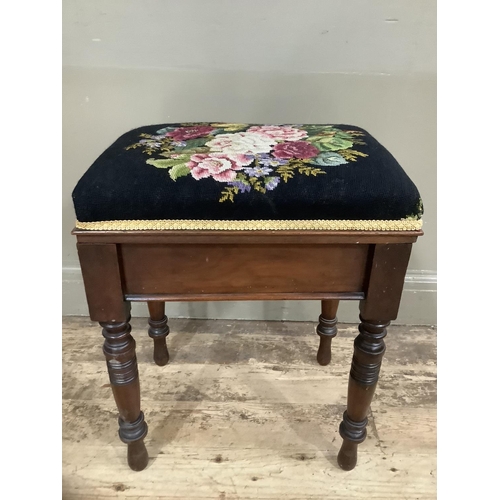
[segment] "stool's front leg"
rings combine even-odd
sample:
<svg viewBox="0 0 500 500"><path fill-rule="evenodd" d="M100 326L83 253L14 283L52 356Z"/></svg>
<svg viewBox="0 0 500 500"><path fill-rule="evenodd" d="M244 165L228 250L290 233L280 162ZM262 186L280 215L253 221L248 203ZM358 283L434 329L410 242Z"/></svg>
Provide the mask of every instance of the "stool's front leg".
<svg viewBox="0 0 500 500"><path fill-rule="evenodd" d="M390 323L381 321L373 322L360 318L359 333L354 342L354 353L352 361L348 387L348 395L347 410L344 414L339 431L343 439L343 443L338 455L338 465L345 470L351 470L355 467L357 460L357 450L358 444L364 441L366 437L367 415L378 379L383 355L385 351L385 344L383 340L387 333L386 328Z"/></svg>
<svg viewBox="0 0 500 500"><path fill-rule="evenodd" d="M329 364L331 360L331 341L337 334L337 318L336 316L339 304L339 300L321 300L321 314L319 317L319 323L316 329L317 334L320 336L320 343L317 354L317 360L319 364L324 366Z"/></svg>
<svg viewBox="0 0 500 500"><path fill-rule="evenodd" d="M354 342L354 353L352 361L348 387L348 402L339 431L343 439L343 443L338 455L338 463L343 470L351 470L356 466L358 444L364 441L366 435L367 415L377 382L385 347L386 328L392 320L396 319L404 284L404 280L411 250L411 244L378 244L374 246L369 269L368 281L365 291L365 298L360 303L360 318L359 333Z"/></svg>
<svg viewBox="0 0 500 500"><path fill-rule="evenodd" d="M128 445L128 463L131 469L137 471L143 470L148 465L148 454L143 440L147 434L148 428L140 407L140 390L136 355L135 350L135 341L131 335L131 327L129 323L130 318L125 322L99 322L103 329L104 342L103 351L106 358L109 376L113 393L119 412L119 435L121 440Z"/></svg>
<svg viewBox="0 0 500 500"><path fill-rule="evenodd" d="M150 316L149 321L149 328L148 333L154 342L154 360L157 365L162 366L166 365L169 360L169 354L166 342L166 338L169 333L168 319L165 313L165 302L155 301L148 302L148 307Z"/></svg>

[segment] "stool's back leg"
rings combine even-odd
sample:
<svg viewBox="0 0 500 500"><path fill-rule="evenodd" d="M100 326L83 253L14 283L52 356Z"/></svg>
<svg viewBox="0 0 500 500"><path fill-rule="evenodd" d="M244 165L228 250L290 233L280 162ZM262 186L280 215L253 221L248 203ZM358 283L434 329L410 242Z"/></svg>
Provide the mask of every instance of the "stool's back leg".
<svg viewBox="0 0 500 500"><path fill-rule="evenodd" d="M148 301L148 307L150 316L149 321L149 328L148 333L154 342L154 360L157 365L162 366L166 365L169 360L169 354L166 342L166 338L169 333L168 319L165 313L165 302L159 301Z"/></svg>
<svg viewBox="0 0 500 500"><path fill-rule="evenodd" d="M324 366L329 364L331 360L331 341L337 334L337 318L336 316L339 304L339 300L321 300L321 314L319 317L319 323L316 329L317 334L320 336L320 342L317 354L317 360L319 364Z"/></svg>

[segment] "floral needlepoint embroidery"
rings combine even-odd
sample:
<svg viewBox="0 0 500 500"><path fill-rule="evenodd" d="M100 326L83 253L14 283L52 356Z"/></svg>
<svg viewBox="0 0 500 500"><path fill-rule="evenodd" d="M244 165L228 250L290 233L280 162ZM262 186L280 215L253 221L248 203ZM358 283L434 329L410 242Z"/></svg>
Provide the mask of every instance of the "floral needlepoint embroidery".
<svg viewBox="0 0 500 500"><path fill-rule="evenodd" d="M191 160L186 165L191 171L191 175L197 180L208 177L212 177L216 180L222 182L233 181L236 177L236 171L242 169L244 165L248 165L253 161L246 156L239 154L227 155L220 153L211 153L209 154L196 154L191 156Z"/></svg>
<svg viewBox="0 0 500 500"><path fill-rule="evenodd" d="M185 123L178 126L167 126L152 134L140 134L138 141L125 149L140 149L150 157L145 163L166 170L172 181L188 176L197 181L210 178L220 183L222 188L219 202L233 201L236 195L255 191L264 194L277 188L282 182L286 183L297 175L315 176L327 174L328 167L346 165L368 155L352 147L356 145L364 145L361 131L339 129L332 125L255 125L220 123Z"/></svg>
<svg viewBox="0 0 500 500"><path fill-rule="evenodd" d="M257 166L259 167L248 168L244 170L250 177L262 177L273 172L272 168Z"/></svg>
<svg viewBox="0 0 500 500"><path fill-rule="evenodd" d="M210 126L193 126L191 127L180 127L172 131L166 133L165 135L172 138L175 141L184 141L188 139L192 139L197 138L204 137L211 133L215 129Z"/></svg>
<svg viewBox="0 0 500 500"><path fill-rule="evenodd" d="M276 145L273 151L273 155L278 158L283 159L287 159L298 158L303 159L314 158L319 154L319 150L313 145L306 141L298 141L281 143Z"/></svg>

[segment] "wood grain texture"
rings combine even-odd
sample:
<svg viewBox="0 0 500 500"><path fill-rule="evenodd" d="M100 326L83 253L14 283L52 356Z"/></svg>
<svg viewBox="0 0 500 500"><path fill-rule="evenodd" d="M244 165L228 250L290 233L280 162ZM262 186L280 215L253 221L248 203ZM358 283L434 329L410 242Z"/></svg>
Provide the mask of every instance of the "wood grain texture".
<svg viewBox="0 0 500 500"><path fill-rule="evenodd" d="M105 338L103 350L106 360L111 387L119 413L119 435L121 440L127 444L128 462L132 470L141 472L148 464L148 454L143 441L148 429L143 414L140 409L140 390L137 360L135 353L135 341L131 335L131 325L128 321L120 323L99 323L103 327L102 334Z"/></svg>
<svg viewBox="0 0 500 500"><path fill-rule="evenodd" d="M161 301L151 301L147 303L150 317L148 321L149 325L148 334L153 339L154 345L154 352L153 359L158 366L163 366L167 364L169 360L169 354L166 342L166 338L169 333L168 318L165 314L165 302Z"/></svg>
<svg viewBox="0 0 500 500"><path fill-rule="evenodd" d="M319 323L316 329L316 333L320 336L320 342L317 355L317 360L320 365L325 366L329 364L331 360L331 344L332 340L337 334L337 318L336 316L339 305L339 300L321 300L321 313L318 319Z"/></svg>
<svg viewBox="0 0 500 500"><path fill-rule="evenodd" d="M392 326L386 340L387 348L377 389L368 414L368 433L356 470L346 473L336 466L336 456L341 444L338 428L345 408L353 339L358 332L355 325L340 325L331 364L323 368L316 363L317 336L314 323L248 322L193 320L170 320L171 363L161 369L153 363L147 319L132 319L141 379L142 408L148 421L149 433L145 440L151 457L148 467L138 475L128 468L122 444L116 437L116 409L102 357L100 328L86 318L65 318L63 325L63 494L65 500L109 498L150 499L342 499L413 499L427 500L436 498L436 392L435 331L429 328Z"/></svg>
<svg viewBox="0 0 500 500"><path fill-rule="evenodd" d="M220 245L163 245L125 244L119 246L126 294L170 293L175 294L288 293L333 292L362 292L369 245L337 245L327 246L307 245L293 246L271 245L226 245L221 249Z"/></svg>
<svg viewBox="0 0 500 500"><path fill-rule="evenodd" d="M405 276L412 248L412 244L391 244L383 245L374 245L369 274L367 281L367 289L365 293L365 299L360 302L360 312L363 319L377 322L378 320L387 321L396 319L403 289Z"/></svg>
<svg viewBox="0 0 500 500"><path fill-rule="evenodd" d="M359 244L414 243L419 236L423 235L423 231L270 231L155 231L93 231L74 229L72 234L77 236L79 242L120 244L128 243L167 244L209 244L213 243L222 244L280 244L284 245L295 244L334 244L338 243Z"/></svg>
<svg viewBox="0 0 500 500"><path fill-rule="evenodd" d="M348 471L353 469L357 462L357 446L366 439L366 429L368 422L367 418L371 403L379 376L383 356L385 352L385 344L384 339L387 334L387 327L390 322L375 324L362 321L358 328L360 333L354 341L354 351L349 378L347 410L343 413L343 420L338 431L344 440L338 456L338 462L342 469Z"/></svg>
<svg viewBox="0 0 500 500"><path fill-rule="evenodd" d="M77 247L82 273L90 316L93 321L115 321L122 322L127 320L130 312L130 305L124 301L117 249L116 245L110 244L84 244L78 243Z"/></svg>

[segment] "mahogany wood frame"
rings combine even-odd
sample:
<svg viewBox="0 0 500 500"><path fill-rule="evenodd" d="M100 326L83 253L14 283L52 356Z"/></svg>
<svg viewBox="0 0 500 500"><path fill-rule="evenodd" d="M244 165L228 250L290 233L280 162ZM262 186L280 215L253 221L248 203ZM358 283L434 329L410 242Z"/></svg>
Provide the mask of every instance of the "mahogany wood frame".
<svg viewBox="0 0 500 500"><path fill-rule="evenodd" d="M343 470L351 470L356 466L358 445L366 438L367 414L375 389L385 348L384 339L390 321L396 319L412 245L423 231L388 232L336 231L90 231L74 229L91 319L101 324L105 340L103 350L107 363L111 386L119 412L119 436L128 446L128 462L131 469L142 470L147 466L148 456L144 443L147 427L140 405L140 391L134 340L130 334L130 301L146 301L150 314L148 334L154 339L154 360L160 366L165 365L169 358L166 340L169 331L165 308L166 301L243 300L321 300L321 313L317 330L320 340L317 358L320 365L327 365L331 359L331 342L337 333L336 316L339 300L360 300L359 334L354 341L354 351L349 380L347 409L339 426L343 443L338 455L338 463Z"/></svg>

